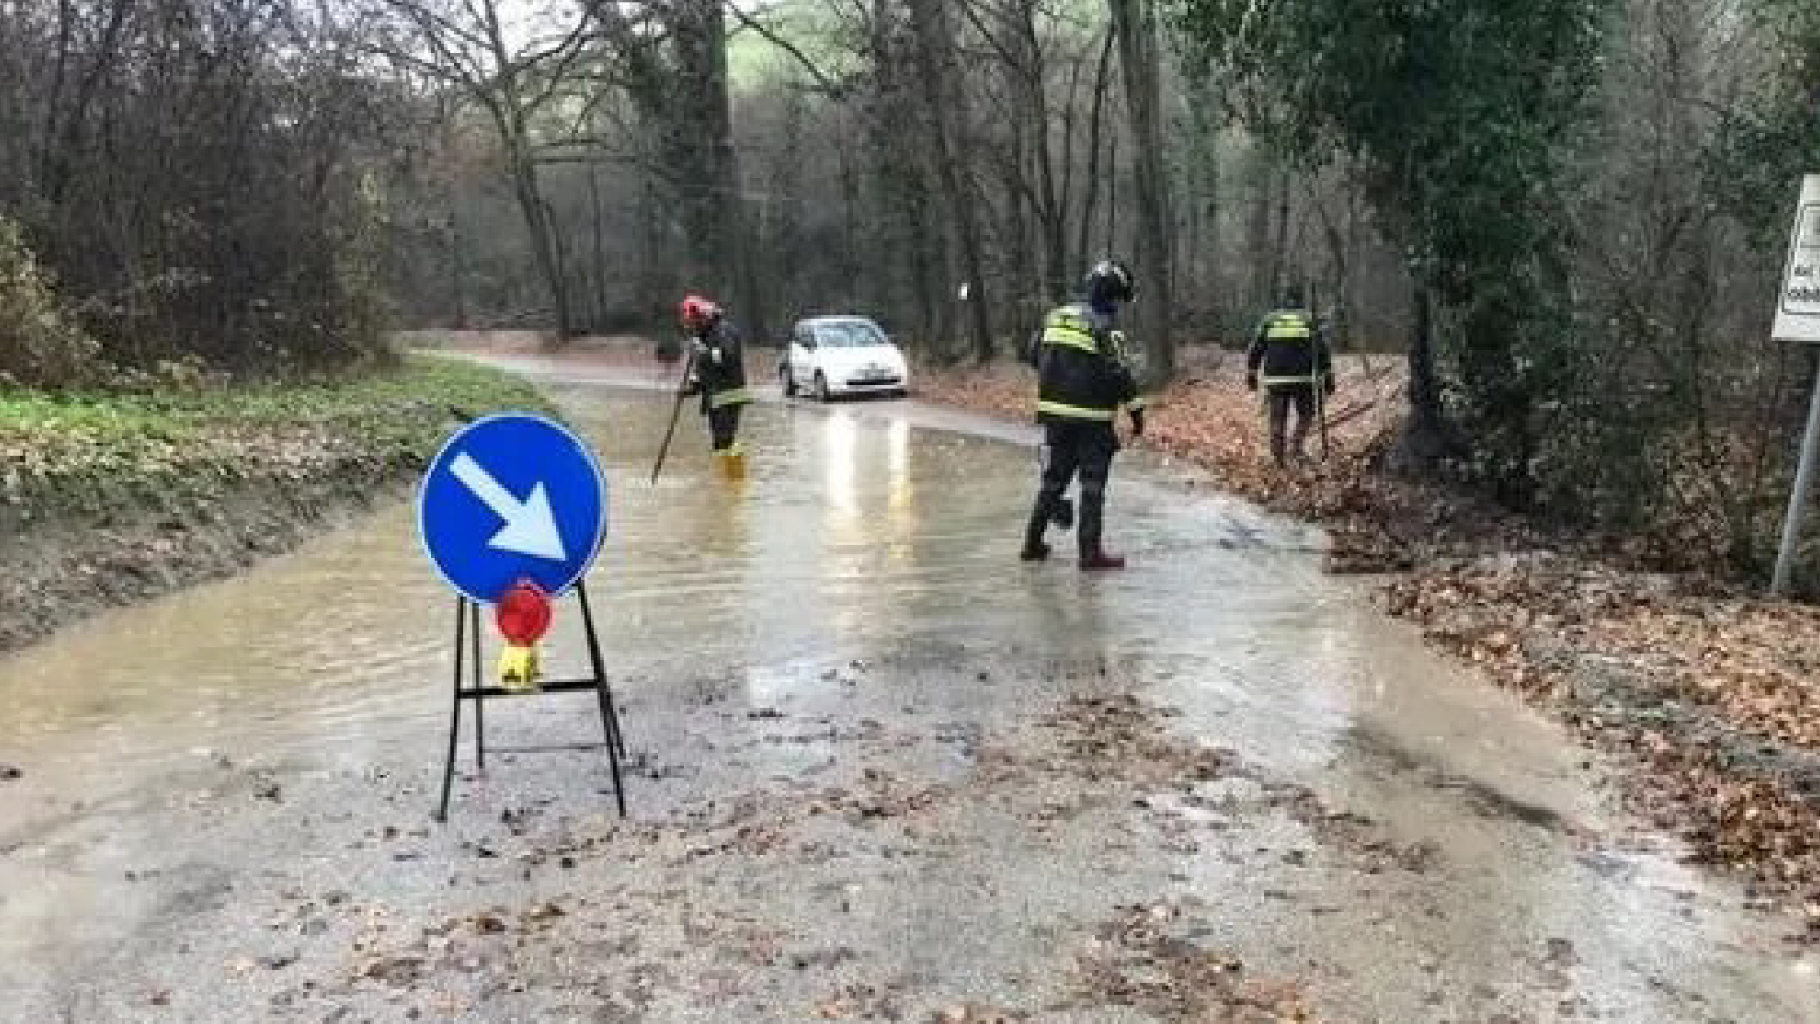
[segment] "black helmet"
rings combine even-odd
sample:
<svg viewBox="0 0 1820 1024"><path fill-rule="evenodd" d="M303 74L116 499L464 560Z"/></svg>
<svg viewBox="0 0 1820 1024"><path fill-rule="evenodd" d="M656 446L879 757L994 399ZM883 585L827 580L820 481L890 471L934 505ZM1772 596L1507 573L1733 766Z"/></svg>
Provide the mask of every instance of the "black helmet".
<svg viewBox="0 0 1820 1024"><path fill-rule="evenodd" d="M1106 258L1098 262L1087 274L1083 285L1089 304L1100 305L1108 302L1119 303L1131 303L1135 296L1135 277L1124 262L1115 258Z"/></svg>
<svg viewBox="0 0 1820 1024"><path fill-rule="evenodd" d="M1289 283L1283 287L1281 297L1281 308L1288 309L1301 309L1304 304L1304 291L1301 285L1296 283Z"/></svg>

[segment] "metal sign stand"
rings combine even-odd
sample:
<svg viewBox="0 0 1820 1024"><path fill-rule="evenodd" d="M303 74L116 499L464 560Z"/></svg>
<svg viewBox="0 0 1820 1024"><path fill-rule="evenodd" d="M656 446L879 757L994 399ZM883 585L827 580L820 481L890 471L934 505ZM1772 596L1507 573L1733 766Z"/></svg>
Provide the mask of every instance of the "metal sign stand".
<svg viewBox="0 0 1820 1024"><path fill-rule="evenodd" d="M1801 525L1817 458L1820 454L1820 372L1816 372L1804 435L1800 446L1797 468L1783 525L1770 591L1772 596L1784 596L1792 580L1793 568L1800 547Z"/></svg>
<svg viewBox="0 0 1820 1024"><path fill-rule="evenodd" d="M487 698L516 697L591 690L597 694L618 812L622 818L627 815L621 762L625 755L623 736L592 616L585 583L578 581L573 588L580 605L591 671L589 679L541 681L532 689L519 690L482 683L480 606L463 595L458 597L454 647L453 695L447 756L436 820L446 822L458 749L462 705L465 700L474 702L476 767L485 771L484 703ZM463 672L467 671L468 679L464 685Z"/></svg>
<svg viewBox="0 0 1820 1024"><path fill-rule="evenodd" d="M1772 333L1773 340L1820 344L1820 173L1805 176L1791 234L1789 253ZM1797 469L1786 513L1770 590L1771 596L1780 597L1789 589L1800 545L1801 523L1820 451L1820 371L1816 371L1804 435L1800 445Z"/></svg>

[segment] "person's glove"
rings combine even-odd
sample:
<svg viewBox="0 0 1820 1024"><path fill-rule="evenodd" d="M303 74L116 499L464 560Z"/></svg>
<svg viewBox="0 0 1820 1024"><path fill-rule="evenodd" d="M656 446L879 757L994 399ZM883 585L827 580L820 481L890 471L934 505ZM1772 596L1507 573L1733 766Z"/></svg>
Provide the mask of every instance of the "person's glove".
<svg viewBox="0 0 1820 1024"><path fill-rule="evenodd" d="M1333 395L1337 389L1337 382L1334 377L1329 376L1324 379L1323 389L1327 395Z"/></svg>
<svg viewBox="0 0 1820 1024"><path fill-rule="evenodd" d="M1258 379L1256 373L1248 373L1246 377L1246 386L1249 391L1256 392L1258 385Z"/></svg>
<svg viewBox="0 0 1820 1024"><path fill-rule="evenodd" d="M1132 428L1133 437L1142 437L1145 429L1145 417L1143 408L1133 408L1128 411Z"/></svg>

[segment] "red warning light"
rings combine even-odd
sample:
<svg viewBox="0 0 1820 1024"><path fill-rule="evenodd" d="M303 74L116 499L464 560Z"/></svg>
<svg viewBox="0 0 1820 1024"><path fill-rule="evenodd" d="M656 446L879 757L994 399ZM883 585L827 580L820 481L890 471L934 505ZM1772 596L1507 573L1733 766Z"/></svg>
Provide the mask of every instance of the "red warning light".
<svg viewBox="0 0 1820 1024"><path fill-rule="evenodd" d="M496 623L501 634L512 646L527 647L534 645L548 630L552 617L552 607L547 594L533 581L525 578L507 589L496 604Z"/></svg>

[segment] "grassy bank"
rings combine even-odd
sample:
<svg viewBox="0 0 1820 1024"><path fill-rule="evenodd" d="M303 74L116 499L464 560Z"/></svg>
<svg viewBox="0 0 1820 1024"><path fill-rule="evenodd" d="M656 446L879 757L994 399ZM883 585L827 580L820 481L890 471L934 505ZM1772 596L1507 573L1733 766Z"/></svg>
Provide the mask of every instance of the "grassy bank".
<svg viewBox="0 0 1820 1024"><path fill-rule="evenodd" d="M1651 573L1626 538L1577 536L1558 528L1547 529L1459 494L1386 476L1374 469L1375 456L1391 442L1403 409L1400 378L1378 359L1375 369L1351 361L1341 365L1328 460L1294 472L1277 471L1269 460L1258 401L1241 386L1242 366L1208 361L1194 366L1155 399L1147 435L1137 445L1200 466L1222 487L1280 512L1320 523L1331 533L1330 572L1389 573L1381 592L1387 610L1418 625L1430 642L1546 710L1625 765L1625 796L1641 815L1685 838L1690 858L1737 870L1752 883L1755 899L1788 908L1807 923L1803 941L1820 941L1820 688L1820 608L1764 600L1713 575ZM1017 365L919 373L921 398L1027 421L1034 387L1030 371Z"/></svg>
<svg viewBox="0 0 1820 1024"><path fill-rule="evenodd" d="M327 519L396 495L419 471L453 423L450 408L481 412L504 408L549 408L530 385L490 370L436 359L408 359L395 370L349 380L315 384L171 388L152 393L51 395L23 390L0 390L0 650L18 646L89 612L225 573L297 543Z"/></svg>

